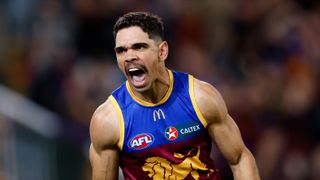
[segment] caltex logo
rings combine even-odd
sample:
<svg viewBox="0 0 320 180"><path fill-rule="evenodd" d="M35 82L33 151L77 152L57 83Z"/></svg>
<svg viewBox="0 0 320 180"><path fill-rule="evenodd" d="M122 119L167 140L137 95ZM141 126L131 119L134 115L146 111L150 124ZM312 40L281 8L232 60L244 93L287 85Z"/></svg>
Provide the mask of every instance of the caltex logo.
<svg viewBox="0 0 320 180"><path fill-rule="evenodd" d="M171 141L172 141L178 138L178 132L176 128L172 126L171 126L167 128L166 127L165 134L166 138Z"/></svg>

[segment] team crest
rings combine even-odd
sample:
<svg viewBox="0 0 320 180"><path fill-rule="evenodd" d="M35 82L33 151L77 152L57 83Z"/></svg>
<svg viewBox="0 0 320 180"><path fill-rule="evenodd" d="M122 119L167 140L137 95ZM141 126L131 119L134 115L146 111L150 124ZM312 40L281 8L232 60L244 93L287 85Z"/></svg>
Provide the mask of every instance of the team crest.
<svg viewBox="0 0 320 180"><path fill-rule="evenodd" d="M179 134L176 128L172 126L171 126L165 129L165 136L168 140L172 141L178 138Z"/></svg>
<svg viewBox="0 0 320 180"><path fill-rule="evenodd" d="M202 173L206 173L206 179L210 178L211 174L215 172L215 170L208 168L207 165L200 160L200 147L192 149L186 154L174 153L174 157L179 159L180 164L174 164L170 161L162 157L151 157L146 160L144 166L142 167L143 171L148 172L148 176L154 179L170 180L175 179L181 180L184 179L191 179L187 177L192 175L192 179L201 179L200 175L197 171L202 171ZM193 157L190 153L196 151L196 153Z"/></svg>

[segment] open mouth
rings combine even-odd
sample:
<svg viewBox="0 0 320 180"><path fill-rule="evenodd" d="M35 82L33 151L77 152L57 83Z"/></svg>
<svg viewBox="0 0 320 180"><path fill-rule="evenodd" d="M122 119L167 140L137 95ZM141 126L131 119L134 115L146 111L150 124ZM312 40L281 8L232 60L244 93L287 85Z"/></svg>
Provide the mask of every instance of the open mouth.
<svg viewBox="0 0 320 180"><path fill-rule="evenodd" d="M142 86L144 82L144 81L146 78L146 72L143 68L133 67L128 69L128 73L132 80L134 85L137 86Z"/></svg>
<svg viewBox="0 0 320 180"><path fill-rule="evenodd" d="M145 73L145 71L141 69L134 67L135 68L130 68L128 71L128 72L131 77L136 76L140 76Z"/></svg>

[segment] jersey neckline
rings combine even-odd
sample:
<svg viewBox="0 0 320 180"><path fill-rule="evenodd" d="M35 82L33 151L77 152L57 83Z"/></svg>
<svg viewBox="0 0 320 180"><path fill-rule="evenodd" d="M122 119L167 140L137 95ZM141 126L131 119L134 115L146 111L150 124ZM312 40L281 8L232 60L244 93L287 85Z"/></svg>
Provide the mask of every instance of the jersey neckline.
<svg viewBox="0 0 320 180"><path fill-rule="evenodd" d="M168 69L169 79L169 87L166 93L162 99L159 102L155 103L148 102L144 100L141 99L134 94L130 86L128 81L126 81L126 88L130 95L133 99L133 100L139 104L144 106L151 107L157 106L165 103L169 98L172 92L173 88L173 84L174 80L172 71Z"/></svg>

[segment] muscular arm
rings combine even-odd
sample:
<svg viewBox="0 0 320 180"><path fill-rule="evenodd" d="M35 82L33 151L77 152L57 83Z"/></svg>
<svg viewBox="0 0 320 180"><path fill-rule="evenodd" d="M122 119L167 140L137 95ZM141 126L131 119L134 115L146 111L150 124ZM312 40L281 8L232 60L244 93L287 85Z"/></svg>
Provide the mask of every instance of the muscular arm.
<svg viewBox="0 0 320 180"><path fill-rule="evenodd" d="M215 88L208 84L201 81L195 79L194 84L195 98L200 110L207 121L208 124L207 127L209 134L216 143L218 147L222 153L229 163L235 180L260 180L254 157L251 153L246 147L243 141L238 128L236 124L229 114L228 114L226 106L221 96Z"/></svg>
<svg viewBox="0 0 320 180"><path fill-rule="evenodd" d="M119 138L119 125L116 114L115 110L111 102L108 100L97 109L93 115L90 126L90 135L91 139L90 152L90 160L92 168L92 180L112 180L118 179L119 153L119 151L117 147L117 143Z"/></svg>

